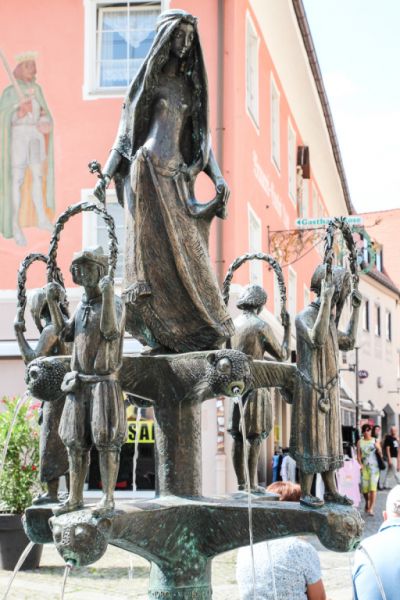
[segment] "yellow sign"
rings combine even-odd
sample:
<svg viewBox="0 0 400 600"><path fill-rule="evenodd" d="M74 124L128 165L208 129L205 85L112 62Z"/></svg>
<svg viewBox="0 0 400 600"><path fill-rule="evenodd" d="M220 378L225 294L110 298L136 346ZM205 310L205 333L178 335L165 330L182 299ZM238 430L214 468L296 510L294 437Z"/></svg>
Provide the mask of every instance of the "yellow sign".
<svg viewBox="0 0 400 600"><path fill-rule="evenodd" d="M138 443L154 443L154 420L141 420L137 422L135 421L128 421L128 425L127 438L125 443L135 443L136 437L136 430L138 427Z"/></svg>

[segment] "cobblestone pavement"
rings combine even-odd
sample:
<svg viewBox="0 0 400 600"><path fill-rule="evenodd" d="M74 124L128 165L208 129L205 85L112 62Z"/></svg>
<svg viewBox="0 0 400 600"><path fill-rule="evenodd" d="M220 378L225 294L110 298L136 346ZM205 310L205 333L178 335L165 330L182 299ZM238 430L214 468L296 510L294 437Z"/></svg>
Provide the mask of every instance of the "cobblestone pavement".
<svg viewBox="0 0 400 600"><path fill-rule="evenodd" d="M109 547L105 556L92 566L74 571L70 574L66 587L65 600L96 600L128 599L146 600L147 594L149 567L147 561L117 548ZM17 576L8 600L59 600L62 577L64 570L63 562L52 545L47 545L44 550L40 569L33 571L21 571ZM328 600L352 600L351 581L351 566L354 555L334 553L323 548L316 538L309 538L319 553ZM240 600L235 578L235 566L236 550L219 557L213 561L213 600ZM387 492L379 492L374 518L365 517L366 523L365 536L371 535L377 531L382 521L382 512L384 508ZM0 570L0 593L4 590L10 576L9 572Z"/></svg>

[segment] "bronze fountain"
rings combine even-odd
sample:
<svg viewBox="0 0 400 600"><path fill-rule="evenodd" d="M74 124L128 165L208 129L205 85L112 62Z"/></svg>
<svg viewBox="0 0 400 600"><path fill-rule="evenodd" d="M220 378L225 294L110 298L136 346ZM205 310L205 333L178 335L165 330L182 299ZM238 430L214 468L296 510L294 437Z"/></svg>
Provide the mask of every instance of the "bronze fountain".
<svg viewBox="0 0 400 600"><path fill-rule="evenodd" d="M201 488L201 402L218 396L245 397L245 403L255 401L268 388L279 387L302 425L311 417L322 420L336 447L340 444L340 421L335 409L338 398L338 380L314 381L314 369L287 363L289 321L283 301L282 314L286 335L276 361L263 359L264 350L248 357L243 338L236 332L212 269L208 251L209 228L213 218L225 218L229 191L212 153L209 134L207 77L195 18L181 10L162 12L151 49L127 93L116 141L103 171L95 161L89 167L100 176L95 191L97 202L72 205L57 220L46 259L48 282L44 288L56 336L63 342L72 343L72 355L36 357L27 366L27 385L34 396L49 403L61 398L64 404L59 433L67 449L71 482L69 499L63 504L37 504L26 510L24 527L31 542L53 543L66 562L80 567L98 560L111 544L140 555L151 562L149 598L205 600L211 598L211 562L216 555L249 543L247 495L239 494L205 498ZM329 484L333 469L340 467L340 452L329 462L333 449L326 447L327 463L307 465L307 453L323 443L320 439L301 441L294 426L291 450L302 466L302 504L278 502L258 491L253 476L252 513L254 542L295 534L315 534L327 548L342 552L351 550L359 542L363 524L358 512L331 485L324 503L310 496L308 488L309 472L323 471ZM156 498L115 502L113 496L121 444L126 431L122 392L138 405L154 407L156 447ZM63 287L56 261L60 234L68 219L85 210L95 211L105 219L110 239L108 256L99 249L87 249L75 256L71 268L74 281L85 290L75 314L70 318L62 311ZM352 239L345 221L335 220L327 229L325 260L319 279L320 302L311 310L323 324L316 334L317 354L335 353L344 341L331 312L350 290L348 277L335 278L332 251L333 231L339 228L346 237L352 266ZM114 226L105 204L105 190L112 179L125 214L126 244L124 259L124 289L121 300L115 295L113 280L118 249ZM104 493L101 503L93 507L83 505L82 489L87 469L88 448L94 443L99 450ZM194 192L195 178L203 170L215 184L215 197L207 203L197 203ZM124 329L148 347L144 354L121 355ZM295 319L299 338L302 324L313 317L308 314ZM353 274L353 310L357 312L356 270ZM354 344L355 313L346 344ZM274 266L274 258L260 255L245 258L265 260ZM20 293L19 320L23 320L24 295ZM227 275L225 299L233 273L234 268Z"/></svg>

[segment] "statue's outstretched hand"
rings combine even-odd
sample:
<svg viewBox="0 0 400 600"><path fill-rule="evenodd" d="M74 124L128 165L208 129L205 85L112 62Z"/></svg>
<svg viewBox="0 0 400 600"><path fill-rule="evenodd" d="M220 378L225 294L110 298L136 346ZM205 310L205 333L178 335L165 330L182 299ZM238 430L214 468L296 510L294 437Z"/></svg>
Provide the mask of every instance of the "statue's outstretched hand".
<svg viewBox="0 0 400 600"><path fill-rule="evenodd" d="M227 215L226 207L230 193L228 186L224 178L221 176L216 179L215 183L215 187L217 195L216 200L216 205L217 205L215 214L220 218L224 219Z"/></svg>
<svg viewBox="0 0 400 600"><path fill-rule="evenodd" d="M105 276L100 280L99 285L100 291L104 294L112 291L113 289L113 282L111 278L107 275L108 276Z"/></svg>
<svg viewBox="0 0 400 600"><path fill-rule="evenodd" d="M99 179L94 189L93 193L94 195L100 202L105 203L106 193L106 184L104 180L103 179Z"/></svg>
<svg viewBox="0 0 400 600"><path fill-rule="evenodd" d="M17 333L24 333L26 330L25 322L24 320L20 320L18 316L16 317L15 317L13 325L14 325L14 331Z"/></svg>
<svg viewBox="0 0 400 600"><path fill-rule="evenodd" d="M51 302L51 301L56 302L60 300L60 295L62 291L61 287L57 283L53 282L49 282L45 287L46 295L47 300Z"/></svg>
<svg viewBox="0 0 400 600"><path fill-rule="evenodd" d="M324 279L322 279L321 284L321 298L323 298L327 300L331 300L333 296L335 289L335 285L334 287L332 272L331 270L327 270Z"/></svg>
<svg viewBox="0 0 400 600"><path fill-rule="evenodd" d="M225 206L226 205L229 198L230 192L229 188L224 178L221 176L216 179L215 184L216 193L222 196L224 201Z"/></svg>

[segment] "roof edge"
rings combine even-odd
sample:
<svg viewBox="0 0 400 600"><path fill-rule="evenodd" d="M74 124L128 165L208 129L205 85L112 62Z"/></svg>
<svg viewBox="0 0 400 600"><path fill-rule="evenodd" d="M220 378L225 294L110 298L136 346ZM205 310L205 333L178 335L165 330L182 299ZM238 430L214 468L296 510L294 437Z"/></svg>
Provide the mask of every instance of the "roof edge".
<svg viewBox="0 0 400 600"><path fill-rule="evenodd" d="M317 56L305 10L302 0L292 0L292 4L295 12L298 24L300 30L312 73L314 78L318 94L321 104L327 127L334 157L341 183L347 208L350 214L357 214L351 199L337 136L330 107Z"/></svg>

